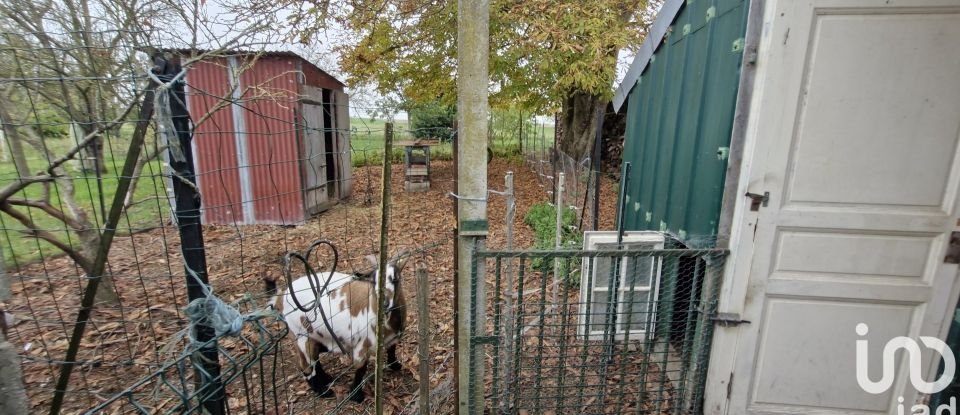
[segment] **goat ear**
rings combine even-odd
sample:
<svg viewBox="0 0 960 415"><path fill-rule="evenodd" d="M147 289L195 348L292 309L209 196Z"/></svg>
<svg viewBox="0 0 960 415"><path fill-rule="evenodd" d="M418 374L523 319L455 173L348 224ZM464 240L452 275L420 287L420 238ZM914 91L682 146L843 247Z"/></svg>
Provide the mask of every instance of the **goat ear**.
<svg viewBox="0 0 960 415"><path fill-rule="evenodd" d="M374 270L380 269L379 268L379 261L378 257L372 254L365 256L366 260L373 266Z"/></svg>
<svg viewBox="0 0 960 415"><path fill-rule="evenodd" d="M401 252L396 259L395 258L392 262L397 271L397 272L401 272L405 266L410 257L410 255L406 252Z"/></svg>

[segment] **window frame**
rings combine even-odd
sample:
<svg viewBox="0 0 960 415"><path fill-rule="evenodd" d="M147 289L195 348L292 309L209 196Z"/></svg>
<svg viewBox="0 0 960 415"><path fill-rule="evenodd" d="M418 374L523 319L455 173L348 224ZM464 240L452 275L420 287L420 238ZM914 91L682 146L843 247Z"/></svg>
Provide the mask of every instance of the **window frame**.
<svg viewBox="0 0 960 415"><path fill-rule="evenodd" d="M604 340L604 333L602 325L600 330L586 331L596 325L590 322L597 313L596 293L601 292L611 293L614 287L596 287L598 260L611 260L611 266L615 257L595 257L592 271L590 267L590 258L585 257L582 261L581 272L578 331L580 336L592 341ZM651 308L646 314L648 318L640 323L645 325L651 319L655 322L657 311L657 300L662 274L662 257L650 257L652 260L649 284L644 286L634 286L632 292L649 293L648 300ZM630 250L625 245L636 244L646 244L653 245L648 249L664 249L666 238L664 233L652 231L624 231L622 242L626 250ZM617 245L617 231L584 231L583 250L600 251L603 245ZM619 317L612 333L615 339L646 340L648 332L644 329L632 329L625 326L625 319ZM629 280L621 278L619 287L615 289L619 294L616 309L617 316L626 316L625 309L631 305L625 300L626 293L631 292ZM632 257L623 257L620 266L621 276L627 274ZM587 292L590 292L591 314L587 314ZM651 338L656 330L651 330ZM638 322L632 321L632 325Z"/></svg>

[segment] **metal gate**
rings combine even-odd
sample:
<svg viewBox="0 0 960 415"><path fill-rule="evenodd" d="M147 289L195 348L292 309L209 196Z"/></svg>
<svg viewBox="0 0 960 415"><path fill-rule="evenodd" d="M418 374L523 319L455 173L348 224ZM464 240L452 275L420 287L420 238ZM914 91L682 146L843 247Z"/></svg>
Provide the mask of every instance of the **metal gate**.
<svg viewBox="0 0 960 415"><path fill-rule="evenodd" d="M641 244L599 245L597 250L569 251L476 251L472 270L470 354L470 404L472 413L600 413L687 414L700 413L717 297L716 291L727 251L716 249L680 249L668 242L657 245Z"/></svg>

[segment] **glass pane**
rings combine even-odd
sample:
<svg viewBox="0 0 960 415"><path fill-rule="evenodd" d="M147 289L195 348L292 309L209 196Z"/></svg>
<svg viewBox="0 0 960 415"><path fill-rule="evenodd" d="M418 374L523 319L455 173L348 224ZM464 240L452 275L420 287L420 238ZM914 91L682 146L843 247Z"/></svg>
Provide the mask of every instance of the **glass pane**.
<svg viewBox="0 0 960 415"><path fill-rule="evenodd" d="M593 286L599 288L608 288L611 275L611 257L596 257L594 260L594 282Z"/></svg>
<svg viewBox="0 0 960 415"><path fill-rule="evenodd" d="M609 298L609 292L605 291L594 291L591 301L590 308L587 312L589 317L590 326L587 331L594 332L604 332L604 325L607 320L607 310Z"/></svg>
<svg viewBox="0 0 960 415"><path fill-rule="evenodd" d="M624 314L621 317L622 327L626 326L628 319L630 323L629 326L631 331L643 331L646 327L646 323L653 310L652 304L650 302L650 291L644 289L643 291L623 292L622 294L624 302L622 308Z"/></svg>
<svg viewBox="0 0 960 415"><path fill-rule="evenodd" d="M621 287L625 289L636 288L649 288L653 275L653 265L658 258L650 256L631 256L625 258L625 262L623 266L625 278L623 280ZM627 250L650 250L654 249L658 246L653 243L630 243L624 245Z"/></svg>
<svg viewBox="0 0 960 415"><path fill-rule="evenodd" d="M611 265L613 261L613 257L595 257L593 261L594 270L594 280L593 287L606 288L610 286L611 270ZM595 250L602 251L607 251L616 250L616 243L597 243L595 246Z"/></svg>
<svg viewBox="0 0 960 415"><path fill-rule="evenodd" d="M654 257L630 257L625 259L625 269L624 273L625 277L623 281L622 288L628 289L632 288L649 288L653 275L653 264L656 258Z"/></svg>

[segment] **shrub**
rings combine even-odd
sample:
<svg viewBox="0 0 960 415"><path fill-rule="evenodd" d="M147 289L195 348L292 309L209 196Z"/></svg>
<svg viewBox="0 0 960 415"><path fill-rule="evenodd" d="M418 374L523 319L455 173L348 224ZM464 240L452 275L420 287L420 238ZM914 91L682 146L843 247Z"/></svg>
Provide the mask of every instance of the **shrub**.
<svg viewBox="0 0 960 415"><path fill-rule="evenodd" d="M410 130L411 134L418 138L425 139L434 138L439 139L444 142L450 141L453 133L453 124L456 118L456 107L442 104L437 101L413 106L408 112L410 123Z"/></svg>
<svg viewBox="0 0 960 415"><path fill-rule="evenodd" d="M535 234L535 248L539 250L550 250L555 249L556 241L556 209L553 205L546 202L541 202L529 207L523 222L531 227ZM567 207L562 214L561 249L578 249L582 246L583 234L575 227L576 214L573 208ZM559 272L565 283L575 286L579 284L579 258L568 261L562 261ZM530 263L533 268L545 273L550 272L553 266L552 261L546 261L542 258L536 258ZM568 263L572 268L568 272L565 268Z"/></svg>

